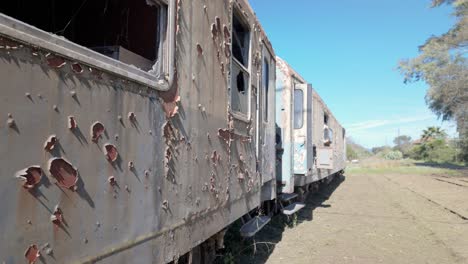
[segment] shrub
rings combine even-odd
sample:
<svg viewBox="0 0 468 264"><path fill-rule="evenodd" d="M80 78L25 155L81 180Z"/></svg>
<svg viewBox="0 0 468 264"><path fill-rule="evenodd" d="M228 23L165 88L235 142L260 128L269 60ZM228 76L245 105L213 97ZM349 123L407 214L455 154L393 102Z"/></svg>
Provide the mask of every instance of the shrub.
<svg viewBox="0 0 468 264"><path fill-rule="evenodd" d="M391 151L387 153L384 156L385 159L390 160L400 160L404 157L403 156L402 152L398 151Z"/></svg>

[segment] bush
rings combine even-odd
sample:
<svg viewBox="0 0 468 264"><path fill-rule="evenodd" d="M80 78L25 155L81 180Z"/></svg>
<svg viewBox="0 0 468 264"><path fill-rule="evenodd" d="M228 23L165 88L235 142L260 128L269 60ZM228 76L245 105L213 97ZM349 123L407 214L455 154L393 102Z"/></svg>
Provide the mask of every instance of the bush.
<svg viewBox="0 0 468 264"><path fill-rule="evenodd" d="M390 160L400 160L404 157L403 156L402 152L398 151L391 151L387 153L384 156L385 159Z"/></svg>
<svg viewBox="0 0 468 264"><path fill-rule="evenodd" d="M409 153L409 157L418 160L424 160L432 162L440 162L438 163L452 162L456 160L457 154L456 148L447 144L444 139L436 139L425 142L418 146L412 148Z"/></svg>

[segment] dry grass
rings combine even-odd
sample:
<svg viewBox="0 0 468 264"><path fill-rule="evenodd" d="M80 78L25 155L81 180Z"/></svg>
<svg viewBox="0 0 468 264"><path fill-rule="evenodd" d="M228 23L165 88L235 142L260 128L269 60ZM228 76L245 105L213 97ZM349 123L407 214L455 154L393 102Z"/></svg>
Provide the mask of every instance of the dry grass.
<svg viewBox="0 0 468 264"><path fill-rule="evenodd" d="M406 159L397 161L380 159L375 157L372 157L361 161L359 164L352 164L348 166L347 171L350 174L401 174L432 175L462 176L468 176L468 168L451 164L438 164L417 162L413 160Z"/></svg>

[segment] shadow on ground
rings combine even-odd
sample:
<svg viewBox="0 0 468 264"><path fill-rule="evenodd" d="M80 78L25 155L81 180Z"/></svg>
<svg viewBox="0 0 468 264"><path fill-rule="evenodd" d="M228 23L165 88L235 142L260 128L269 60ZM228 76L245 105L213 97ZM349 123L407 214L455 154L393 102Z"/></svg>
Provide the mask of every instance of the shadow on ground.
<svg viewBox="0 0 468 264"><path fill-rule="evenodd" d="M316 208L321 207L328 208L332 206L326 203L335 191L345 180L345 176L337 176L328 185L322 184L318 191L308 194L306 201L306 207L297 213L295 217L288 218L281 214L274 216L269 224L268 224L252 239L244 239L240 236L239 231L242 224L240 220L232 225L226 234L225 239L225 244L226 248L217 257L215 263L224 263L228 264L239 263L265 263L275 248L275 245L282 240L283 233L286 229L294 227L308 221L313 221L313 213Z"/></svg>

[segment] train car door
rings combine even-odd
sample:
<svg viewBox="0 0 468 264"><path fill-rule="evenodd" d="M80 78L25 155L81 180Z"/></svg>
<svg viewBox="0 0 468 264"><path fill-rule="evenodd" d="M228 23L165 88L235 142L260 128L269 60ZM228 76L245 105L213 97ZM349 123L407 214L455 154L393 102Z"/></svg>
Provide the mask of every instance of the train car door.
<svg viewBox="0 0 468 264"><path fill-rule="evenodd" d="M257 103L257 146L257 151L258 169L261 176L262 184L262 201L274 199L276 196L276 178L275 173L276 169L275 164L276 157L275 156L275 136L276 132L275 127L275 85L276 63L270 51L264 45L262 59L262 67L258 92Z"/></svg>
<svg viewBox="0 0 468 264"><path fill-rule="evenodd" d="M312 125L312 107L313 93L311 85L307 84L297 83L294 86L294 116L293 120L294 136L294 148L293 159L294 165L293 165L295 177L303 177L312 176L313 160Z"/></svg>

